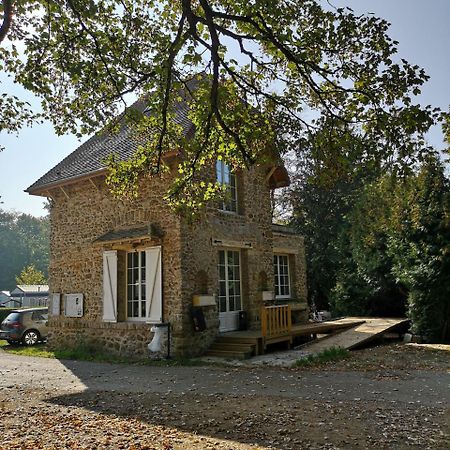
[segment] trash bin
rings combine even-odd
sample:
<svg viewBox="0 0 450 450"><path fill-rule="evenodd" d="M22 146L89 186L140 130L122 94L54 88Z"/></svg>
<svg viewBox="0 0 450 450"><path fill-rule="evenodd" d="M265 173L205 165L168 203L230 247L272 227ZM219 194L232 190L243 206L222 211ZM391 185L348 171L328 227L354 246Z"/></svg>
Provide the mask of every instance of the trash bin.
<svg viewBox="0 0 450 450"><path fill-rule="evenodd" d="M241 331L247 330L248 326L248 322L247 313L246 311L239 311L238 322L238 330Z"/></svg>
<svg viewBox="0 0 450 450"><path fill-rule="evenodd" d="M199 332L206 330L206 323L202 308L197 307L197 309L195 306L192 310L192 316L194 331Z"/></svg>

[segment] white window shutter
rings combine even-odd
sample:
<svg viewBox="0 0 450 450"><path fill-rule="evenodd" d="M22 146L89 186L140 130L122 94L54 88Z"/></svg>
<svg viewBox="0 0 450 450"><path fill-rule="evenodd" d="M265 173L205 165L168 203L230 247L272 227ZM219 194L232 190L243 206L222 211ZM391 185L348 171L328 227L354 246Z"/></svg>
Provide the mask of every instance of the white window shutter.
<svg viewBox="0 0 450 450"><path fill-rule="evenodd" d="M162 323L162 278L161 247L152 247L146 250L146 309L146 321L149 323Z"/></svg>
<svg viewBox="0 0 450 450"><path fill-rule="evenodd" d="M104 251L103 256L103 321L108 322L117 322L117 251Z"/></svg>

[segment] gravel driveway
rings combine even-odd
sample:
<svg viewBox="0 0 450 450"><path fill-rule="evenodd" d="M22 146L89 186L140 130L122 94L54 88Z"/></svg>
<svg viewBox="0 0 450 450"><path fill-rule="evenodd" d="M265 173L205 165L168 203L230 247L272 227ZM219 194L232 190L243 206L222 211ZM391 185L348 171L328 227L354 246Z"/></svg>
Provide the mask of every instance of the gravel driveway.
<svg viewBox="0 0 450 450"><path fill-rule="evenodd" d="M163 367L68 361L18 356L0 351L0 400L1 428L0 449L174 449L247 449L266 448L289 449L317 448L332 449L344 448L403 449L447 448L450 405L450 373L444 370L354 371L309 371L262 368Z"/></svg>

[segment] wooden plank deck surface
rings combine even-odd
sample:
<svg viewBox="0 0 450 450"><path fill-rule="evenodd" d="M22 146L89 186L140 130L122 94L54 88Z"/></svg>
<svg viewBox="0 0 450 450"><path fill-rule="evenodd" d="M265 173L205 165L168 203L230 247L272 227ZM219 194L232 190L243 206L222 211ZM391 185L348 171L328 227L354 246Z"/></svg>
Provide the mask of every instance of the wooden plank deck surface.
<svg viewBox="0 0 450 450"><path fill-rule="evenodd" d="M335 335L327 337L316 342L312 342L304 347L307 351L317 353L332 347L339 347L350 350L364 343L366 343L376 338L384 333L388 332L408 322L408 319L373 318L347 318L347 320L355 319L364 320L364 322L348 330L343 331Z"/></svg>
<svg viewBox="0 0 450 450"><path fill-rule="evenodd" d="M343 318L337 320L313 323L303 324L297 324L292 326L291 333L293 337L298 336L305 336L315 334L325 334L332 333L339 330L346 329L360 325L364 323L366 319L360 318Z"/></svg>

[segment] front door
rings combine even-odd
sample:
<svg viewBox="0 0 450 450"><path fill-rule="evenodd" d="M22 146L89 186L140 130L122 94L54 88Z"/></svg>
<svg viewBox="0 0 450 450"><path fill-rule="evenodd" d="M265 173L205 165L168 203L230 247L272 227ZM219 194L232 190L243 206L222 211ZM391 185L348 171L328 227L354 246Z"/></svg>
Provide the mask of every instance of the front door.
<svg viewBox="0 0 450 450"><path fill-rule="evenodd" d="M219 331L221 332L237 330L239 326L239 311L241 311L241 280L240 257L240 252L235 250L219 250L219 257L218 273L219 279Z"/></svg>

